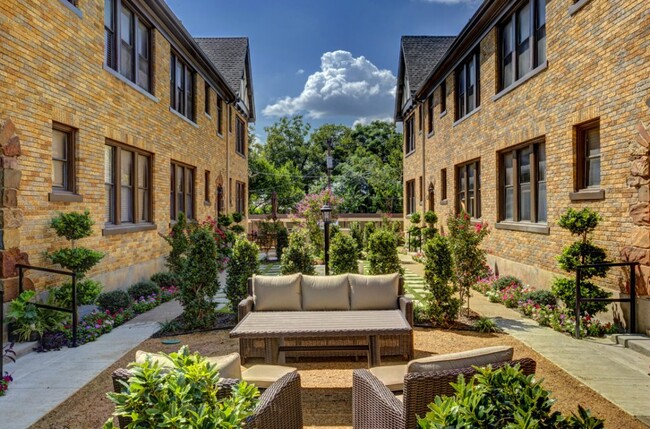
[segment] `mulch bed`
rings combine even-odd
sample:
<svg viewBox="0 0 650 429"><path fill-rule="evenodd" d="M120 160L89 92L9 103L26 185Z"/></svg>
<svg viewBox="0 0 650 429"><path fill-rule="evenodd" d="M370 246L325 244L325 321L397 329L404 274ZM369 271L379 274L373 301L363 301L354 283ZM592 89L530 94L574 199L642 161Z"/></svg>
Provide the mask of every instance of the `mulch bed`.
<svg viewBox="0 0 650 429"><path fill-rule="evenodd" d="M162 329L153 334L152 338L158 338L184 335L221 330L230 329L234 328L237 323L237 315L230 313L219 313L213 327L209 328L196 329L192 330L178 330L171 332L166 332ZM179 327L184 325L183 315L181 315L174 319L173 319L171 323L177 323Z"/></svg>

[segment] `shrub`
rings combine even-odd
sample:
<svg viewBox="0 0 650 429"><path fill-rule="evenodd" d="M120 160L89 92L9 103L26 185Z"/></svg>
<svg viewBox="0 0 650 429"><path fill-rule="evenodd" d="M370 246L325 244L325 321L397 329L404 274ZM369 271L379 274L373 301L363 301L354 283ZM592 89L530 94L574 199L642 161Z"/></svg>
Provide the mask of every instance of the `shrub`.
<svg viewBox="0 0 650 429"><path fill-rule="evenodd" d="M375 222L368 222L364 225L363 234L363 249L367 251L370 239L370 237L376 230L377 229L374 223Z"/></svg>
<svg viewBox="0 0 650 429"><path fill-rule="evenodd" d="M403 269L401 266L397 250L398 244L396 234L392 231L382 228L373 233L369 238L368 247L369 274L373 275L380 274L398 273L403 274Z"/></svg>
<svg viewBox="0 0 650 429"><path fill-rule="evenodd" d="M170 272L159 272L151 276L150 280L155 283L161 288L165 288L174 286L178 286L180 284L180 280L177 275Z"/></svg>
<svg viewBox="0 0 650 429"><path fill-rule="evenodd" d="M288 245L288 233L287 228L282 225L278 228L276 238L276 256L278 260L280 260L285 249Z"/></svg>
<svg viewBox="0 0 650 429"><path fill-rule="evenodd" d="M424 223L432 225L438 222L438 218L435 212L431 211L427 211L424 215Z"/></svg>
<svg viewBox="0 0 650 429"><path fill-rule="evenodd" d="M153 295L157 296L161 293L161 288L154 282L150 280L138 282L130 286L127 290L127 292L132 299L136 300L142 297L148 297Z"/></svg>
<svg viewBox="0 0 650 429"><path fill-rule="evenodd" d="M116 290L109 292L101 293L98 297L96 302L98 307L102 310L109 311L112 315L126 309L130 306L132 301L129 295L126 291L120 290Z"/></svg>
<svg viewBox="0 0 650 429"><path fill-rule="evenodd" d="M487 368L478 369L478 374L468 381L464 380L463 376L459 377L458 383L454 385L455 395L448 397L437 396L433 403L428 406L430 410L424 418L419 418L419 427L423 429L446 428L504 428L595 429L605 428L603 420L594 417L579 405L578 415L564 416L558 411L551 410L555 400L551 398L550 394L533 375L527 376L517 367L505 366L497 369Z"/></svg>
<svg viewBox="0 0 650 429"><path fill-rule="evenodd" d="M87 209L84 213L73 212L69 213L61 213L51 220L50 226L55 230L57 236L64 237L71 242L71 247L56 250L52 252L46 252L44 255L54 263L77 274L81 278L104 257L103 253L82 247L75 248L75 241L91 235L93 222Z"/></svg>
<svg viewBox="0 0 650 429"><path fill-rule="evenodd" d="M425 300L426 302L425 307L427 318L435 325L440 325L447 326L451 322L457 319L461 304L461 301L455 297L456 289L452 282L453 270L453 262L448 241L445 237L437 235L427 242L424 248L425 257L425 279L427 294Z"/></svg>
<svg viewBox="0 0 650 429"><path fill-rule="evenodd" d="M232 257L229 263L225 290L229 303L231 311L236 313L239 302L247 296L247 280L255 274L259 274L259 248L256 244L249 241L243 235L237 238L233 247Z"/></svg>
<svg viewBox="0 0 650 429"><path fill-rule="evenodd" d="M104 257L104 253L81 247L75 248L63 248L47 254L52 263L61 265L64 268L76 273L81 277L94 266Z"/></svg>
<svg viewBox="0 0 650 429"><path fill-rule="evenodd" d="M244 219L244 215L243 214L239 212L236 212L232 214L232 218L235 223L239 223Z"/></svg>
<svg viewBox="0 0 650 429"><path fill-rule="evenodd" d="M228 228L233 222L233 217L229 215L220 215L218 218L218 223L220 227Z"/></svg>
<svg viewBox="0 0 650 429"><path fill-rule="evenodd" d="M560 267L566 271L572 273L576 272L577 266L581 264L598 264L607 263L605 250L594 245L589 239L589 234L594 231L601 217L588 207L578 211L570 208L559 218L558 225L572 234L579 236L579 240L564 248L558 259ZM581 286L581 295L586 298L610 298L611 293L603 290L589 280L594 277L605 277L610 267L601 266L581 270L582 277ZM575 308L576 302L575 298L576 284L574 279L556 278L553 283L551 290L569 308ZM600 302L581 303L581 311L583 315L588 314L593 315L606 309L608 303Z"/></svg>
<svg viewBox="0 0 650 429"><path fill-rule="evenodd" d="M331 224L329 230L330 228L329 234L330 232L330 240L331 240L337 236L341 231L339 225L335 224Z"/></svg>
<svg viewBox="0 0 650 429"><path fill-rule="evenodd" d="M102 284L92 279L84 279L76 282L77 296L77 305L89 305L94 304L102 289ZM67 308L72 308L72 282L66 282L60 287L52 289L51 292L54 296L55 301L62 307Z"/></svg>
<svg viewBox="0 0 650 429"><path fill-rule="evenodd" d="M557 301L556 297L551 291L545 290L535 290L524 293L521 298L521 301L529 301L535 304L542 306L557 306Z"/></svg>
<svg viewBox="0 0 650 429"><path fill-rule="evenodd" d="M359 222L354 221L350 225L350 235L354 240L357 248L360 253L363 249L363 243L364 239L363 235L363 230Z"/></svg>
<svg viewBox="0 0 650 429"><path fill-rule="evenodd" d="M237 224L230 227L230 231L231 231L237 235L242 234L245 232L245 227L241 225Z"/></svg>
<svg viewBox="0 0 650 429"><path fill-rule="evenodd" d="M492 319L485 317L481 317L475 321L474 325L473 325L476 330L482 333L492 333L501 332L501 330Z"/></svg>
<svg viewBox="0 0 650 429"><path fill-rule="evenodd" d="M513 285L518 285L519 287L523 287L523 282L515 276L506 275L508 276L503 276L499 277L494 281L493 285L493 289L497 291L501 291Z"/></svg>
<svg viewBox="0 0 650 429"><path fill-rule="evenodd" d="M183 212L180 212L176 221L172 227L169 235L163 237L171 247L170 253L166 258L166 265L169 271L176 276L180 276L182 272L186 253L190 245L187 233L188 227L186 216Z"/></svg>
<svg viewBox="0 0 650 429"><path fill-rule="evenodd" d="M421 216L419 212L415 212L411 214L409 218L410 223L414 225L418 225L421 221Z"/></svg>
<svg viewBox="0 0 650 429"><path fill-rule="evenodd" d="M183 266L180 288L179 300L184 309L183 317L188 329L213 327L216 317L216 306L212 300L220 288L219 281L220 264L216 238L212 229L204 226L198 228L192 232L189 238L190 245L187 254L187 258Z"/></svg>
<svg viewBox="0 0 650 429"><path fill-rule="evenodd" d="M242 382L232 389L232 394L220 399L217 394L219 388L218 383L220 378L217 369L198 354L191 354L185 345L176 353L167 356L173 364L173 369L164 368L149 361L131 366L132 377L128 381L128 388L119 393L111 392L106 395L115 405L113 416L123 416L132 419L129 428L177 427L211 429L239 428L248 427L246 420L253 414L259 393L255 386ZM112 416L104 425L104 429L114 429Z"/></svg>
<svg viewBox="0 0 650 429"><path fill-rule="evenodd" d="M92 227L94 223L90 217L90 213L87 209L84 213L75 212L65 213L59 213L56 217L52 219L50 225L59 237L63 237L72 242L92 235Z"/></svg>
<svg viewBox="0 0 650 429"><path fill-rule="evenodd" d="M354 239L350 235L343 233L339 233L333 238L330 250L330 262L332 274L358 273L358 266L359 252Z"/></svg>
<svg viewBox="0 0 650 429"><path fill-rule="evenodd" d="M309 243L307 230L300 228L295 228L289 236L289 245L282 254L281 263L281 274L286 274L301 273L311 275L315 274L311 245Z"/></svg>

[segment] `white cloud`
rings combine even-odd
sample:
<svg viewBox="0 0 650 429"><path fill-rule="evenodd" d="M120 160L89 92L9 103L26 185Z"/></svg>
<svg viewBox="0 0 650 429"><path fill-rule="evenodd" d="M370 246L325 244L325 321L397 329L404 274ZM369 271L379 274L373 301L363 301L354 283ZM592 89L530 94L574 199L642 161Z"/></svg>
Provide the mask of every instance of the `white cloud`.
<svg viewBox="0 0 650 429"><path fill-rule="evenodd" d="M383 122L392 123L394 119L390 116L385 116L387 117L370 117L372 118L365 117L361 117L354 121L353 126L360 125L366 125L374 121L379 121Z"/></svg>
<svg viewBox="0 0 650 429"><path fill-rule="evenodd" d="M301 93L295 97L286 96L273 104L268 105L262 110L265 116L281 116L305 113L311 118L321 118L331 116L346 116L356 118L363 118L368 121L375 119L390 117L393 109L396 79L390 70L381 70L363 56L355 57L348 51L325 52L321 58L321 70L309 75Z"/></svg>
<svg viewBox="0 0 650 429"><path fill-rule="evenodd" d="M304 74L305 70L303 69L299 69L296 73L297 75L301 75Z"/></svg>

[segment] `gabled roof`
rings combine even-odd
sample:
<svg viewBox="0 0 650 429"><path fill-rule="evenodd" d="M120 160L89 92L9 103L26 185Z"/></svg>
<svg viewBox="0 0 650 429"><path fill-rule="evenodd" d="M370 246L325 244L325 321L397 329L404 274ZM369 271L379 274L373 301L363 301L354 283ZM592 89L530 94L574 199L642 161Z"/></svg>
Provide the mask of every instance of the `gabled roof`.
<svg viewBox="0 0 650 429"><path fill-rule="evenodd" d="M239 93L241 80L247 72L246 80L249 86L249 103L250 109L249 116L249 120L254 120L255 116L252 79L250 59L249 41L247 37L229 37L225 38L195 38L196 42L223 76L232 91L241 96Z"/></svg>
<svg viewBox="0 0 650 429"><path fill-rule="evenodd" d="M401 114L401 102L404 95L408 97L413 97L429 75L431 71L441 60L455 39L455 36L402 36L400 47L400 60L397 81L395 120L398 121L402 119ZM409 83L410 94L403 94L405 76Z"/></svg>

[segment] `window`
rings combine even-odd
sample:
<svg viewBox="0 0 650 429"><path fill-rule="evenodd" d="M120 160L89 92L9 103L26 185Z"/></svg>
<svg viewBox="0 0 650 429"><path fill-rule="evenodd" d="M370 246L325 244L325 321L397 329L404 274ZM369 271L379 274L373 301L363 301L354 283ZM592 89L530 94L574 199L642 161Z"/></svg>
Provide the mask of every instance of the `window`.
<svg viewBox="0 0 650 429"><path fill-rule="evenodd" d="M245 183L237 181L236 184L236 204L235 209L237 213L245 214L245 207L246 209L245 201L246 191L246 187Z"/></svg>
<svg viewBox="0 0 650 429"><path fill-rule="evenodd" d="M67 0L68 2L74 6L77 6L77 0Z"/></svg>
<svg viewBox="0 0 650 429"><path fill-rule="evenodd" d="M542 140L521 146L516 149L501 153L500 157L501 169L500 173L501 187L500 193L501 209L500 220L519 222L538 222L545 223L547 219L546 159L545 152L545 144Z"/></svg>
<svg viewBox="0 0 650 429"><path fill-rule="evenodd" d="M446 82L447 81L443 80L440 85L440 106L441 114L446 112L446 99L447 95L446 86Z"/></svg>
<svg viewBox="0 0 650 429"><path fill-rule="evenodd" d="M601 158L599 121L594 121L576 128L577 133L576 156L577 163L576 167L576 190L587 189L599 189L601 180Z"/></svg>
<svg viewBox="0 0 650 429"><path fill-rule="evenodd" d="M500 65L501 89L506 88L518 80L524 77L533 69L543 64L546 60L546 31L545 27L546 19L545 10L546 0L528 0L500 25Z"/></svg>
<svg viewBox="0 0 650 429"><path fill-rule="evenodd" d="M427 130L428 134L432 134L433 133L434 119L433 117L434 113L434 102L433 93L428 97L427 104Z"/></svg>
<svg viewBox="0 0 650 429"><path fill-rule="evenodd" d="M441 182L440 180L441 186L440 192L441 194L441 201L446 201L447 199L447 170L446 168L441 170Z"/></svg>
<svg viewBox="0 0 650 429"><path fill-rule="evenodd" d="M209 115L211 114L210 93L210 88L209 84L205 81L204 88L204 92L205 96L204 101L204 109L205 113Z"/></svg>
<svg viewBox="0 0 650 429"><path fill-rule="evenodd" d="M421 133L423 129L423 106L421 102L418 106L418 131Z"/></svg>
<svg viewBox="0 0 650 429"><path fill-rule="evenodd" d="M104 20L105 38L105 62L107 66L118 72L127 79L147 91L151 92L150 84L151 80L151 32L149 24L144 22L134 11L121 0L105 0Z"/></svg>
<svg viewBox="0 0 650 429"><path fill-rule="evenodd" d="M180 212L184 213L188 219L194 219L195 214L194 207L194 167L172 161L171 165L170 184L170 219L176 220Z"/></svg>
<svg viewBox="0 0 650 429"><path fill-rule="evenodd" d="M429 183L428 194L428 210L431 211L435 212L435 200L434 187L433 183Z"/></svg>
<svg viewBox="0 0 650 429"><path fill-rule="evenodd" d="M457 212L465 211L473 218L481 218L480 201L480 161L473 161L457 167L457 191L456 208Z"/></svg>
<svg viewBox="0 0 650 429"><path fill-rule="evenodd" d="M422 202L424 199L424 185L423 178L421 175L419 178L419 200Z"/></svg>
<svg viewBox="0 0 650 429"><path fill-rule="evenodd" d="M411 180L406 182L406 214L408 215L415 212L415 180Z"/></svg>
<svg viewBox="0 0 650 429"><path fill-rule="evenodd" d="M206 203L210 203L210 171L206 170L204 174L204 200Z"/></svg>
<svg viewBox="0 0 650 429"><path fill-rule="evenodd" d="M195 121L194 108L195 101L194 94L194 71L176 55L172 53L171 58L171 107L176 111L192 121Z"/></svg>
<svg viewBox="0 0 650 429"><path fill-rule="evenodd" d="M220 183L217 187L217 216L221 215L223 213L224 209L223 191L223 187Z"/></svg>
<svg viewBox="0 0 650 429"><path fill-rule="evenodd" d="M217 94L217 132L219 135L223 135L223 100L221 96Z"/></svg>
<svg viewBox="0 0 650 429"><path fill-rule="evenodd" d="M244 122L237 116L236 123L236 151L240 154L245 156L246 127Z"/></svg>
<svg viewBox="0 0 650 429"><path fill-rule="evenodd" d="M232 178L229 178L229 191L228 189L229 195L229 206L232 206L233 202L232 198L233 194L232 187Z"/></svg>
<svg viewBox="0 0 650 429"><path fill-rule="evenodd" d="M480 92L479 73L480 64L479 59L479 53L478 51L471 54L459 67L456 71L456 120L460 119L475 110L480 104L479 90Z"/></svg>
<svg viewBox="0 0 650 429"><path fill-rule="evenodd" d="M117 143L110 142L105 145L105 188L106 198L105 215L107 223L116 225L127 224L150 223L152 219L152 201L151 194L152 170L151 165L152 161L151 154L140 150Z"/></svg>
<svg viewBox="0 0 650 429"><path fill-rule="evenodd" d="M413 125L414 118L412 114L406 121L404 126L405 146L406 144L405 151L406 155L407 155L415 151L415 146L414 123Z"/></svg>
<svg viewBox="0 0 650 429"><path fill-rule="evenodd" d="M52 192L64 192L75 193L75 137L76 133L74 129L60 124L53 124L52 137Z"/></svg>

